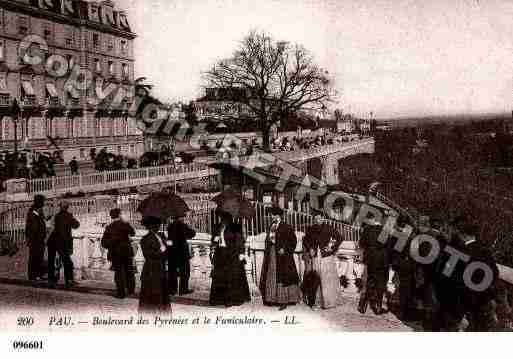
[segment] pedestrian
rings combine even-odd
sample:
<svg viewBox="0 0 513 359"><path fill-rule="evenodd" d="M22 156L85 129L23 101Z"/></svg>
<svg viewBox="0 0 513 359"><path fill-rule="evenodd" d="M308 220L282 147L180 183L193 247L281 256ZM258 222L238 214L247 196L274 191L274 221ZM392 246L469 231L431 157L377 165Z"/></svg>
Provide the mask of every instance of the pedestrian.
<svg viewBox="0 0 513 359"><path fill-rule="evenodd" d="M437 283L438 278L437 271L440 266L441 255L437 255L431 263L417 264L416 279L419 294L423 305L423 326L425 331L430 331L437 332L443 330L443 320L441 315L440 302L440 293L438 292ZM423 258L428 258L430 251L436 251L433 246L443 249L448 243L448 235L442 230L445 226L443 217L436 213L432 218L426 217L421 217L418 229L420 235L427 236L436 241L434 245L430 242L423 242L418 248L419 255Z"/></svg>
<svg viewBox="0 0 513 359"><path fill-rule="evenodd" d="M145 260L141 276L141 287L139 303L139 312L165 312L170 310L170 304L168 287L167 268L167 249L165 239L158 233L162 222L158 217L143 217L142 224L150 231L141 240L141 248Z"/></svg>
<svg viewBox="0 0 513 359"><path fill-rule="evenodd" d="M316 288L310 288L313 292L311 297L314 298L319 294L321 309L328 309L336 307L338 294L340 287L340 280L338 276L336 262L336 254L340 245L344 240L337 230L323 221L323 212L313 209L314 220L314 224L307 229L303 241L303 250L305 262L305 279L309 270L316 271L320 278L318 292ZM310 302L309 304L312 308L314 303Z"/></svg>
<svg viewBox="0 0 513 359"><path fill-rule="evenodd" d="M259 289L262 295L264 304L268 306L278 305L280 311L286 309L288 305L294 305L300 302L301 295L299 285L299 277L294 259L294 255L297 244L297 238L293 228L282 221L283 210L277 207L273 207L268 210L272 217L272 223L267 232L264 255Z"/></svg>
<svg viewBox="0 0 513 359"><path fill-rule="evenodd" d="M69 166L70 167L71 175L78 175L78 171L79 167L78 160L77 162L76 157L72 157L74 158L70 161Z"/></svg>
<svg viewBox="0 0 513 359"><path fill-rule="evenodd" d="M389 273L388 255L385 245L378 240L379 237L383 230L383 225L376 221L365 225L363 229L359 245L363 252L363 261L366 268L366 278L365 288L361 295L358 310L363 314L366 310L368 304L370 304L372 311L377 315L385 313L382 307L383 299L388 281Z"/></svg>
<svg viewBox="0 0 513 359"><path fill-rule="evenodd" d="M171 295L179 294L180 295L186 295L193 292L189 289L190 267L190 263L191 255L188 241L196 236L196 232L185 223L184 222L184 216L177 216L167 229L168 233L168 239L172 244L168 248L168 263L169 291ZM178 287L178 278L180 283Z"/></svg>
<svg viewBox="0 0 513 359"><path fill-rule="evenodd" d="M133 261L134 253L130 237L135 236L135 230L128 222L124 221L121 215L121 211L118 207L110 211L110 216L112 221L106 228L101 241L102 246L108 250L108 259L112 264L112 268L114 271L114 278L116 286L116 297L123 300L128 295L132 295L135 291L135 277L133 265Z"/></svg>
<svg viewBox="0 0 513 359"><path fill-rule="evenodd" d="M469 257L469 261L463 264L461 260L457 265L453 275L454 279L458 283L457 287L461 296L461 307L460 316L455 318L460 322L465 316L469 324L467 331L483 332L495 330L498 324L495 311L496 289L496 284L499 277L499 271L497 265L489 248L479 239L479 227L472 222L468 217L463 216L456 219L453 224L454 228L454 235L458 238L455 242L460 244L459 250ZM487 271L480 270L474 271L470 278L465 279L465 270L473 263L485 264ZM481 289L475 286L483 283L487 286ZM462 326L461 323L455 323L460 325L455 327L461 330Z"/></svg>
<svg viewBox="0 0 513 359"><path fill-rule="evenodd" d="M498 328L498 320L496 315L497 293L497 284L499 277L499 271L495 260L488 246L486 246L478 236L479 227L471 225L462 230L466 237L465 244L465 253L470 256L470 263L480 262L486 264L490 270L491 276L489 284L486 289L482 290L473 288L467 285L465 286L464 301L463 301L469 324L467 331L482 332L493 331ZM480 283L485 280L481 273L477 272L471 277L472 283Z"/></svg>
<svg viewBox="0 0 513 359"><path fill-rule="evenodd" d="M35 195L33 203L27 214L25 230L27 245L29 249L28 272L28 277L30 281L44 279L46 268L43 267L45 247L46 233L46 225L43 208L45 204L45 197L41 195Z"/></svg>
<svg viewBox="0 0 513 359"><path fill-rule="evenodd" d="M63 200L59 205L60 209L54 218L54 229L48 240L48 278L50 287L55 287L57 281L55 275L55 260L56 254L58 254L64 268L65 288L69 289L77 284L74 279L74 266L71 257L73 253L73 239L72 230L80 228L80 223L69 211L69 203Z"/></svg>
<svg viewBox="0 0 513 359"><path fill-rule="evenodd" d="M213 265L212 276L212 281L209 301L212 306L223 305L226 307L237 306L250 301L250 295L249 286L244 266L245 262L244 257L245 244L242 234L242 225L234 223L233 218L229 213L219 210L216 212L221 218L221 223L212 236L212 243L213 253L211 260Z"/></svg>

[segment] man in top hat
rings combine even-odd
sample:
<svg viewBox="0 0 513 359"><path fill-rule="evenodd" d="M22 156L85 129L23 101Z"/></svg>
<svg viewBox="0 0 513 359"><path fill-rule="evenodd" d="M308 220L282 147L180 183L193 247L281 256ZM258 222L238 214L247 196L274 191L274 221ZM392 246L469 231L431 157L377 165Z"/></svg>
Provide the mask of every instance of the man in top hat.
<svg viewBox="0 0 513 359"><path fill-rule="evenodd" d="M72 230L79 228L80 224L69 211L69 203L65 201L60 203L60 211L55 216L54 230L48 242L49 282L50 286L55 286L56 282L55 275L55 270L54 266L56 253L58 253L64 266L65 287L68 289L75 285L73 270L73 263L71 257L73 253L73 241Z"/></svg>
<svg viewBox="0 0 513 359"><path fill-rule="evenodd" d="M122 299L135 292L135 278L133 266L133 262L134 252L129 238L135 236L135 230L130 224L123 220L120 208L115 208L110 211L110 215L112 222L106 228L101 243L104 248L108 249L108 258L111 262L115 274L114 278L116 285L117 292L116 297Z"/></svg>
<svg viewBox="0 0 513 359"><path fill-rule="evenodd" d="M261 279L259 287L263 297L264 305L278 305L280 310L286 309L288 305L297 304L300 300L299 277L294 259L294 254L297 244L297 238L293 228L289 225L283 222L283 210L273 206L269 211L272 217L272 223L268 230L266 240Z"/></svg>
<svg viewBox="0 0 513 359"><path fill-rule="evenodd" d="M462 267L457 273L459 275L472 263L480 263L485 265L490 276L487 283L486 273L481 270L474 271L470 279L473 284L478 284L483 283L487 287L483 289L471 286L464 278L458 278L462 283L463 308L467 319L469 323L467 330L480 332L491 331L497 329L497 320L495 311L496 301L496 286L499 275L499 271L496 262L490 249L479 239L479 232L480 228L467 218L464 217L459 219L454 223L455 231L455 235L458 236L462 245L462 252L468 255L470 259L466 264L465 268Z"/></svg>
<svg viewBox="0 0 513 359"><path fill-rule="evenodd" d="M307 229L303 242L303 249L305 264L305 278L308 270L316 271L320 278L320 294L321 302L320 304L322 309L327 309L336 307L337 297L340 285L340 281L337 273L336 260L336 254L340 245L343 241L343 236L331 226L326 223L323 217L323 212L313 208L314 224ZM317 288L310 288L311 292L311 299L315 300ZM312 308L314 303L308 303Z"/></svg>
<svg viewBox="0 0 513 359"><path fill-rule="evenodd" d="M178 217L167 227L168 235L168 239L171 243L168 247L168 265L169 291L171 295L175 295L178 291L178 295L186 295L193 292L189 289L190 267L190 261L191 255L188 241L196 236L196 232L185 223L183 217ZM180 278L180 285L178 289L178 278Z"/></svg>
<svg viewBox="0 0 513 359"><path fill-rule="evenodd" d="M28 270L28 274L29 280L42 280L47 269L43 267L46 233L46 226L43 209L46 200L44 196L40 195L35 195L33 204L27 213L25 231L29 251Z"/></svg>

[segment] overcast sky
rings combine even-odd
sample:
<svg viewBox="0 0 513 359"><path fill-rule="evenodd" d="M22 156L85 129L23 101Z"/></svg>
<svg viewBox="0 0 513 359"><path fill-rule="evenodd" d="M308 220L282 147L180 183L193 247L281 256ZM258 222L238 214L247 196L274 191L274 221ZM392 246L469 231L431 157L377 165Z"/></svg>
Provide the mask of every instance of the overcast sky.
<svg viewBox="0 0 513 359"><path fill-rule="evenodd" d="M278 39L301 43L313 53L318 63L335 76L339 107L359 115L368 114L371 110L380 118L468 113L511 112L513 102L513 1L507 0L237 0L117 0L117 6L127 8L132 26L138 34L136 42L136 75L147 76L155 86L154 94L164 100L192 100L201 94L201 72L207 70L216 58L229 56L241 38L254 28L266 30Z"/></svg>

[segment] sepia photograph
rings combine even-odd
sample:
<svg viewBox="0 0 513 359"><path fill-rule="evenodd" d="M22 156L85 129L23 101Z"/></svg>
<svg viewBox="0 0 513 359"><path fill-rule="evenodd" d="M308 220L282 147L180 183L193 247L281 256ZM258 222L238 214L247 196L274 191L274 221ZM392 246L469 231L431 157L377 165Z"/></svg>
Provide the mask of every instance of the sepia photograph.
<svg viewBox="0 0 513 359"><path fill-rule="evenodd" d="M181 335L191 338L222 332L242 335L332 335L357 332L364 341L377 332L425 339L429 333L496 333L513 331L513 2L506 0L74 0L0 0L0 335L9 338L2 347L10 353L47 351L49 337L74 334L111 335Z"/></svg>

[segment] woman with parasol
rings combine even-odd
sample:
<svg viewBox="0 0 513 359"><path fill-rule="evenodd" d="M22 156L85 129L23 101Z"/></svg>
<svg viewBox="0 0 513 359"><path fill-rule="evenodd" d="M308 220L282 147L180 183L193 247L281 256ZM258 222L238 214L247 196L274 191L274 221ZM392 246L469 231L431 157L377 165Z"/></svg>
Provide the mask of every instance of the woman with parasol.
<svg viewBox="0 0 513 359"><path fill-rule="evenodd" d="M167 258L167 248L164 240L158 233L162 223L161 219L157 217L143 217L142 224L150 231L141 240L141 248L145 261L141 276L141 287L139 305L139 312L163 312L170 310L170 303L167 286L166 264Z"/></svg>
<svg viewBox="0 0 513 359"><path fill-rule="evenodd" d="M210 296L210 305L216 305L233 306L240 305L251 300L248 282L244 266L245 262L244 256L245 244L241 225L234 222L234 217L241 218L254 216L254 210L250 203L242 198L240 193L232 189L223 192L212 200L217 204L216 214L221 218L221 223L215 231L212 237L212 247L213 251L212 262L213 266L211 291Z"/></svg>

